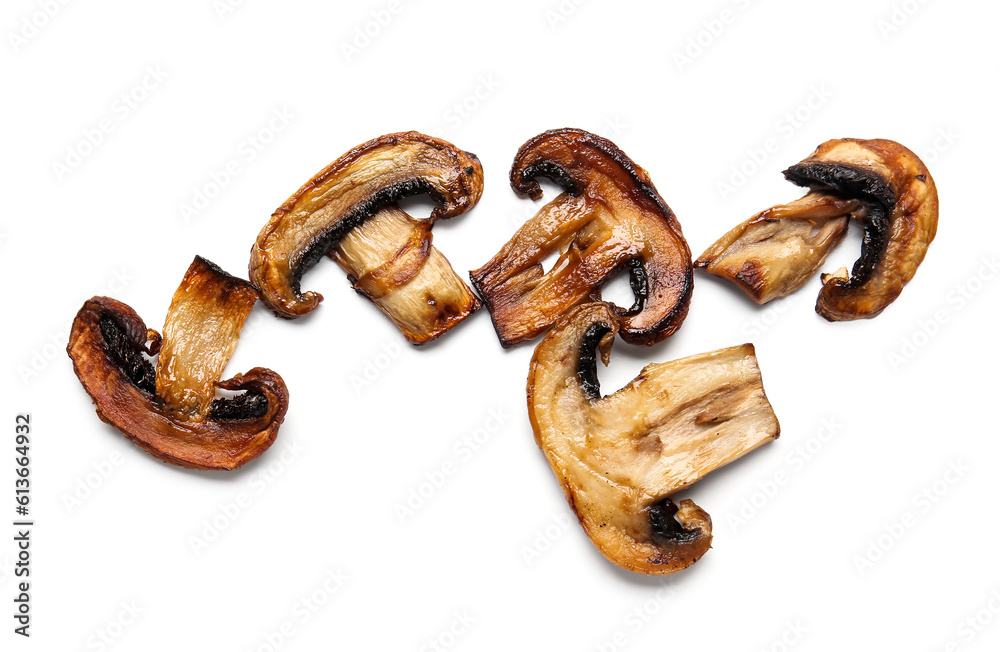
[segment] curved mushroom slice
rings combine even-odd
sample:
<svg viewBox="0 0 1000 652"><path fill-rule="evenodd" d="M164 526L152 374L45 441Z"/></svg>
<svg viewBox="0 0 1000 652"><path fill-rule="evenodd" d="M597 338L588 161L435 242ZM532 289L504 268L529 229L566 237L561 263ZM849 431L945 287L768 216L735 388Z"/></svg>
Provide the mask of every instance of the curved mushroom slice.
<svg viewBox="0 0 1000 652"><path fill-rule="evenodd" d="M791 293L801 287L821 266L829 253L845 236L850 216L859 217L864 211L861 201L844 199L833 194L816 191L794 202L766 209L730 231L703 253L693 264L712 274L732 281L759 305Z"/></svg>
<svg viewBox="0 0 1000 652"><path fill-rule="evenodd" d="M571 307L600 298L600 287L618 271L628 271L636 303L629 310L617 309L622 339L635 344L654 344L675 332L686 316L693 286L691 256L677 219L655 189L647 173L609 141L580 129L559 129L546 132L528 141L517 153L509 176L513 190L537 200L543 194L535 178L548 177L566 190L532 217L487 264L471 273L472 282L485 300L501 343L505 348L534 338L555 323ZM543 274L542 261L558 250L559 258L550 271Z"/></svg>
<svg viewBox="0 0 1000 652"><path fill-rule="evenodd" d="M273 443L288 407L288 391L280 376L269 369L256 368L225 381L219 379L235 347L245 321L258 295L248 282L231 276L206 260L196 256L172 300L162 339L155 330L147 329L141 318L128 306L108 297L94 297L86 302L74 320L67 350L81 383L97 405L98 415L150 454L166 462L190 468L207 469L235 469L261 454ZM241 393L231 398L215 398L215 387ZM156 372L147 357L159 354Z"/></svg>
<svg viewBox="0 0 1000 652"><path fill-rule="evenodd" d="M865 227L861 255L850 273L825 274L815 310L830 322L874 317L892 303L915 273L935 235L938 216L938 198L935 183L923 162L912 151L891 140L837 139L822 144L810 157L785 171L786 179L812 190L800 201L781 208L779 218L798 220L798 224L781 224L764 231L752 220L729 233L702 255L697 264L716 274L738 282L759 304L794 290L821 265L828 249L837 244L830 222L806 236L804 218L814 219L816 209L821 215L828 210L853 217ZM757 226L756 232L741 233L742 227ZM860 207L850 207L851 200Z"/></svg>
<svg viewBox="0 0 1000 652"><path fill-rule="evenodd" d="M294 318L312 311L323 298L318 292L300 292L300 277L324 256L330 255L347 270L358 290L367 295L401 328L409 341L418 344L437 337L479 308L478 299L432 246L430 229L434 221L462 214L477 204L483 189L483 173L479 159L445 141L415 132L385 135L354 148L314 176L273 214L253 245L249 270L251 281L260 289L262 298L279 317ZM415 220L397 208L396 200L427 192L438 204L428 220Z"/></svg>
<svg viewBox="0 0 1000 652"><path fill-rule="evenodd" d="M765 395L752 344L745 344L666 363L647 365L633 382L613 394L602 398L596 372L598 350L606 363L619 324L613 307L602 302L578 306L544 338L534 352L528 380L528 409L535 436L589 538L609 560L626 569L653 575L677 572L696 562L709 548L713 537L709 515L688 499L675 504L670 497L720 467L779 436L779 424Z"/></svg>
<svg viewBox="0 0 1000 652"><path fill-rule="evenodd" d="M923 162L911 151L897 142L883 139L868 140L843 139L827 141L805 160L785 171L785 177L796 184L817 189L829 189L849 197L856 197L866 204L865 232L860 257L855 264L848 280L833 274L826 278L816 304L816 311L831 322L875 317L899 296L904 286L914 275L936 233L938 214L938 197L935 183Z"/></svg>

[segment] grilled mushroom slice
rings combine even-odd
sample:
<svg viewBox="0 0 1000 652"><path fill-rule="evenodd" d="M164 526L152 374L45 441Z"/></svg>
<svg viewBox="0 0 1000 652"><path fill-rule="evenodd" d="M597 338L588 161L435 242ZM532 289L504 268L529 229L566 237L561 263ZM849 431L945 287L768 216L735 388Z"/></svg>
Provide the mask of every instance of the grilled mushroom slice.
<svg viewBox="0 0 1000 652"><path fill-rule="evenodd" d="M312 311L323 298L318 292L300 292L300 277L327 254L345 269L356 290L368 297L400 328L409 341L417 345L438 337L474 312L481 304L439 251L432 246L431 226L436 221L465 213L479 201L483 186L482 166L474 154L461 151L448 142L415 132L385 135L354 148L314 176L273 214L253 245L249 270L251 281L260 289L263 300L279 317L294 318ZM426 192L438 205L427 220L416 220L398 208L397 200Z"/></svg>
<svg viewBox="0 0 1000 652"><path fill-rule="evenodd" d="M646 574L665 574L682 570L697 561L711 546L712 529L710 516L689 499L674 503L671 497L709 473L779 436L779 425L765 394L752 345L745 344L666 363L650 364L630 384L611 395L602 397L596 371L598 351L607 364L619 319L610 304L594 303L577 307L555 326L535 350L528 379L528 410L537 443L546 456L584 530L604 556L621 567Z"/></svg>
<svg viewBox="0 0 1000 652"><path fill-rule="evenodd" d="M622 338L634 344L653 344L676 332L687 313L693 286L691 255L676 217L657 192L648 175L610 141L579 129L556 129L530 139L517 153L509 176L514 192L537 199L543 194L536 177L548 177L565 190L530 219L488 263L471 274L474 285L484 299L503 347L532 339L550 327L571 307L600 298L600 287L617 272L627 270L636 302L628 309L616 309ZM557 250L560 257L549 272L543 273L542 261Z"/></svg>
<svg viewBox="0 0 1000 652"><path fill-rule="evenodd" d="M935 235L938 216L938 198L935 183L923 162L909 149L891 140L837 139L822 144L811 156L783 172L788 180L811 189L801 201L767 211L727 234L702 255L695 264L738 284L759 303L782 296L800 286L822 263L828 251L839 242L838 224L849 216L864 224L865 230L861 253L850 274L825 274L815 310L830 322L875 317L894 301L913 277ZM767 221L776 218L780 224Z"/></svg>
<svg viewBox="0 0 1000 652"><path fill-rule="evenodd" d="M829 253L845 236L850 216L863 213L863 204L857 200L848 200L827 192L815 191L792 203L773 207L759 213L726 234L697 259L694 264L712 274L732 281L759 305L791 293L800 287L820 268Z"/></svg>
<svg viewBox="0 0 1000 652"><path fill-rule="evenodd" d="M279 374L259 367L224 381L219 380L234 350L246 318L257 299L257 290L244 280L233 277L205 259L196 256L173 297L162 336L147 326L131 307L108 297L94 297L85 303L74 320L67 350L79 379L95 403L100 417L153 456L171 464L198 469L235 469L264 452L274 441L287 409L288 391ZM229 398L215 398L216 388L242 393ZM159 354L155 373L148 357Z"/></svg>

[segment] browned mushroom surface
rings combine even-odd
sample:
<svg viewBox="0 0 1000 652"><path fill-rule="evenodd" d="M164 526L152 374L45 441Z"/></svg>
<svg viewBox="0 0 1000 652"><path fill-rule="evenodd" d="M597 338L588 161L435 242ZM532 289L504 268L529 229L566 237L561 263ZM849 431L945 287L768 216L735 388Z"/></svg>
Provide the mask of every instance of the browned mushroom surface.
<svg viewBox="0 0 1000 652"><path fill-rule="evenodd" d="M654 344L675 332L687 314L693 285L690 252L676 217L657 192L648 175L609 140L578 129L556 129L529 140L517 153L510 174L513 191L537 200L543 194L536 178L548 177L565 190L530 219L488 263L471 274L474 285L485 300L501 343L506 347L532 339L546 330L573 306L600 298L601 286L618 272L628 272L635 302L629 309L616 309L623 339L634 344ZM558 252L558 259L548 273L543 271L542 263L549 255Z"/></svg>
<svg viewBox="0 0 1000 652"><path fill-rule="evenodd" d="M368 297L399 327L409 341L418 345L440 336L475 311L481 304L432 243L431 228L434 221L462 214L478 203L483 187L483 169L475 155L460 150L445 141L414 132L385 135L356 147L313 177L274 213L251 250L250 279L260 289L263 300L280 317L294 318L312 311L323 298L319 293L300 291L301 276L327 254L345 269L356 290ZM426 192L438 204L427 221L412 218L398 207L397 200Z"/></svg>
<svg viewBox="0 0 1000 652"><path fill-rule="evenodd" d="M731 230L699 257L694 264L717 276L731 280L759 305L787 295L802 286L821 266L829 253L843 238L851 215L863 212L862 203L856 200L846 200L832 194L817 191L789 204L769 208Z"/></svg>
<svg viewBox="0 0 1000 652"><path fill-rule="evenodd" d="M838 321L875 317L898 297L906 283L912 279L935 235L938 216L937 188L927 168L913 152L891 140L842 139L825 142L810 157L785 171L786 179L811 189L800 201L770 209L730 231L701 255L695 265L734 282L759 304L786 295L801 286L822 264L830 250L839 242L849 216L865 225L861 255L850 274L823 274L823 286L815 308L827 320Z"/></svg>
<svg viewBox="0 0 1000 652"><path fill-rule="evenodd" d="M163 336L149 328L129 306L108 297L94 297L86 302L74 320L67 350L80 381L97 406L98 415L150 454L164 461L189 468L210 469L234 469L263 453L274 441L287 409L288 391L279 375L268 369L256 368L225 381L219 381L236 345L244 323L257 298L257 291L247 282L232 276L198 256L189 268L170 305ZM228 398L216 397L216 388L242 393ZM159 354L155 373L149 357Z"/></svg>
<svg viewBox="0 0 1000 652"><path fill-rule="evenodd" d="M692 565L711 547L712 527L710 516L689 499L674 503L670 497L720 467L779 436L779 424L765 395L752 344L745 344L666 363L648 364L634 381L613 394L602 397L596 373L598 352L607 364L619 321L612 306L601 302L579 306L554 327L534 351L528 381L528 409L535 436L587 535L607 559L626 569L647 574L673 573Z"/></svg>

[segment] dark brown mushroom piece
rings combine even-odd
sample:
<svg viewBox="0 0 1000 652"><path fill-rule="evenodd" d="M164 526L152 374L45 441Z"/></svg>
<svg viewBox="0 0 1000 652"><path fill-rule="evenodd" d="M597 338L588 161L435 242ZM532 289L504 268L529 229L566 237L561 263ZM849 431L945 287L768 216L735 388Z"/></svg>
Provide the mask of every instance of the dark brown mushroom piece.
<svg viewBox="0 0 1000 652"><path fill-rule="evenodd" d="M752 344L744 344L665 363L648 364L633 381L610 396L602 396L596 372L598 355L607 364L615 335L619 332L618 315L609 303L593 303L576 307L538 344L531 362L527 389L529 416L537 440L587 535L604 556L624 569L649 574L670 574L694 564L712 545L712 524L709 515L689 499L674 503L673 496L715 470L779 436L779 423L766 396Z"/></svg>
<svg viewBox="0 0 1000 652"><path fill-rule="evenodd" d="M556 129L530 139L517 153L509 176L514 192L537 199L543 195L536 178L546 176L565 190L530 219L487 264L471 273L472 282L486 303L502 346L508 347L532 339L551 327L565 312L579 304L601 299L601 287L618 272L628 273L635 301L630 308L616 308L622 338L633 344L654 344L675 333L686 316L693 287L691 255L677 219L654 187L647 173L610 141L579 129ZM558 251L558 259L549 272L543 272L543 260Z"/></svg>
<svg viewBox="0 0 1000 652"><path fill-rule="evenodd" d="M168 312L163 336L146 326L132 308L110 297L94 297L85 303L74 320L67 350L79 379L97 407L98 416L153 456L171 464L198 469L235 469L263 453L274 442L288 406L288 391L280 376L269 369L255 368L224 381L220 378L236 346L244 324L258 297L256 289L244 280L231 276L202 257L196 257L175 293ZM230 397L217 396L216 388L237 393ZM150 357L158 355L155 372Z"/></svg>
<svg viewBox="0 0 1000 652"><path fill-rule="evenodd" d="M325 256L331 256L347 273L356 290L368 298L397 325L411 344L422 344L444 334L479 308L480 301L433 245L431 231L434 221L464 214L478 202L483 188L483 170L477 157L445 141L415 132L385 135L354 148L314 176L273 214L252 248L249 270L251 280L260 290L263 301L280 317L294 318L312 311L323 298L318 292L301 292L301 276ZM407 197L427 193L437 205L427 220L415 219L401 210L396 202Z"/></svg>
<svg viewBox="0 0 1000 652"><path fill-rule="evenodd" d="M875 317L898 297L906 283L913 277L935 235L938 215L938 197L934 181L924 164L912 151L891 140L842 139L825 142L810 157L785 171L786 179L811 190L799 201L768 209L730 231L701 255L694 265L733 282L759 304L784 296L797 289L820 268L829 252L840 242L851 219L865 226L861 255L850 273L825 274L815 311L832 322Z"/></svg>

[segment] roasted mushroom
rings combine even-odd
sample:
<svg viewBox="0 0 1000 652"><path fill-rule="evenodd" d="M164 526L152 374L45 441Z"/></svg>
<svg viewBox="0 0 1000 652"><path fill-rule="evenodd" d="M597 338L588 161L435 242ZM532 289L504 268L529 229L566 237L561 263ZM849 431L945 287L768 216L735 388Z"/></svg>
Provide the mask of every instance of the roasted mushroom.
<svg viewBox="0 0 1000 652"><path fill-rule="evenodd" d="M862 212L864 206L857 200L847 200L830 193L815 191L792 203L766 209L730 231L708 249L694 264L712 274L732 281L759 305L791 293L807 281L824 262L828 254L843 238L851 215Z"/></svg>
<svg viewBox="0 0 1000 652"><path fill-rule="evenodd" d="M759 304L797 290L822 264L828 252L840 241L850 217L865 225L861 255L849 276L845 272L825 275L815 310L830 322L874 317L895 300L915 273L936 233L938 213L937 190L929 171L913 152L891 140L842 139L825 142L810 157L785 171L786 179L811 190L802 200L764 211L726 234L706 251L694 264L713 274L733 281Z"/></svg>
<svg viewBox="0 0 1000 652"><path fill-rule="evenodd" d="M509 177L514 192L537 199L543 194L536 177L548 177L565 190L518 230L511 240L485 265L471 274L474 285L483 297L502 345L508 347L535 337L555 323L562 314L578 304L599 299L602 285L619 271L627 271L636 303L628 309L616 308L622 339L635 344L654 344L675 332L686 316L693 286L691 256L677 219L655 189L647 173L608 140L578 129L557 129L532 138L517 153ZM544 274L541 262L558 250L560 255L551 270Z"/></svg>
<svg viewBox="0 0 1000 652"><path fill-rule="evenodd" d="M537 346L531 364L527 389L529 414L536 440L548 460L584 530L604 556L621 567L646 574L676 573L697 561L711 546L712 530L710 515L688 499L675 504L670 497L709 473L779 436L779 425L764 391L752 344L745 344L666 363L649 364L631 384L602 398L596 372L598 350L607 364L619 319L610 304L594 303L576 307Z"/></svg>
<svg viewBox="0 0 1000 652"><path fill-rule="evenodd" d="M249 270L251 280L260 290L263 301L279 316L292 319L312 311L323 298L318 292L300 292L300 277L327 254L344 268L356 290L369 298L399 327L410 342L420 344L440 336L479 308L479 300L458 276L443 255L432 246L431 228L436 220L463 214L477 204L483 189L483 168L474 154L459 150L446 141L413 132L386 135L354 148L314 176L273 214L253 245ZM414 219L398 208L397 200L427 192L438 205L427 220Z"/></svg>
<svg viewBox="0 0 1000 652"><path fill-rule="evenodd" d="M108 297L94 297L85 303L74 320L67 350L79 379L97 406L98 416L152 455L168 463L196 469L235 469L264 452L274 442L288 406L288 391L280 376L269 369L256 368L225 381L219 380L234 350L245 321L258 296L256 289L244 280L233 277L205 259L196 256L175 293L166 320L163 338L155 330L149 329L131 307ZM216 388L241 393L230 397L216 397ZM148 357L159 354L155 373Z"/></svg>

